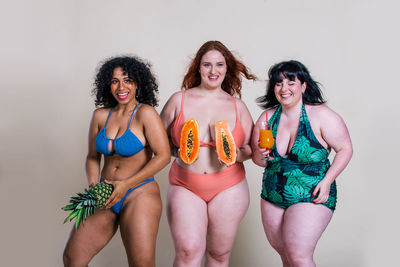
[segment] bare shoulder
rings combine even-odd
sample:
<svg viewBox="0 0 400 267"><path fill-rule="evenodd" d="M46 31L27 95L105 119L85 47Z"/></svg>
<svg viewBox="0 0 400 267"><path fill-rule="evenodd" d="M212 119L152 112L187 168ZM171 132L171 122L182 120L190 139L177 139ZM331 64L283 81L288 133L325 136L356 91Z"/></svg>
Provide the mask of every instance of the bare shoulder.
<svg viewBox="0 0 400 267"><path fill-rule="evenodd" d="M137 116L138 120L145 120L150 118L153 116L160 116L154 107L147 104L142 103L139 107L137 111L136 118Z"/></svg>
<svg viewBox="0 0 400 267"><path fill-rule="evenodd" d="M173 93L170 97L167 102L168 105L179 105L182 99L182 93L183 93L182 91L178 91L178 92Z"/></svg>
<svg viewBox="0 0 400 267"><path fill-rule="evenodd" d="M93 122L97 122L99 123L104 122L106 121L110 111L110 108L106 108L102 107L103 108L98 108L93 111L92 120Z"/></svg>
<svg viewBox="0 0 400 267"><path fill-rule="evenodd" d="M312 119L316 120L320 123L322 124L329 123L329 124L336 123L341 123L343 120L341 116L330 108L330 107L325 104L320 104L322 105L306 105L306 109L308 114L309 114L310 119Z"/></svg>

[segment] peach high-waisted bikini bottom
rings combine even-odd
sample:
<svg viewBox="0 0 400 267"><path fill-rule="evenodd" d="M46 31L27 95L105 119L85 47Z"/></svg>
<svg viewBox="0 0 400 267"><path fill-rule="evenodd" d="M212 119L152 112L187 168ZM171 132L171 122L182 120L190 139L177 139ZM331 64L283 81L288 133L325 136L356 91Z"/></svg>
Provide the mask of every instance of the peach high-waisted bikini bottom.
<svg viewBox="0 0 400 267"><path fill-rule="evenodd" d="M215 173L203 174L194 173L183 168L177 164L175 160L172 164L169 174L169 182L170 184L184 187L197 195L205 201L208 202L213 198L220 192L237 184L242 181L245 177L245 171L243 163L235 163L235 164Z"/></svg>

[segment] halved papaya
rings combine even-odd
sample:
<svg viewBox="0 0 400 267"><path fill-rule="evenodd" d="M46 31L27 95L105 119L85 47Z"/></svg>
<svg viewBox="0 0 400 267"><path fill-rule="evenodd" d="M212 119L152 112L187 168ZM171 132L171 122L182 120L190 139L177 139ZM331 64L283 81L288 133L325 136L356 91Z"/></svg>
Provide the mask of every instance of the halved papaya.
<svg viewBox="0 0 400 267"><path fill-rule="evenodd" d="M233 165L236 161L236 145L231 132L229 128L229 125L227 121L223 120L224 121L219 121L215 123L215 129L216 147L217 153L219 160L228 166Z"/></svg>
<svg viewBox="0 0 400 267"><path fill-rule="evenodd" d="M192 164L197 158L199 153L200 147L199 127L197 121L193 119L188 119L185 123L181 130L180 143L180 159L187 164Z"/></svg>

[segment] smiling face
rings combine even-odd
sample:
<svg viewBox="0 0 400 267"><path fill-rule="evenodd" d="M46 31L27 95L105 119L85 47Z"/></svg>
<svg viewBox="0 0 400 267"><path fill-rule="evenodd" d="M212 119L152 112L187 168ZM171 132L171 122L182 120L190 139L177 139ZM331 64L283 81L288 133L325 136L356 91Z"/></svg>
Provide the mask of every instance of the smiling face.
<svg viewBox="0 0 400 267"><path fill-rule="evenodd" d="M129 79L128 73L123 70L122 68L118 67L114 69L110 87L111 87L111 92L114 97L118 102L120 104L127 104L131 102L137 100L135 99L136 89L137 89L136 85L130 77Z"/></svg>
<svg viewBox="0 0 400 267"><path fill-rule="evenodd" d="M297 77L293 80L293 81L289 79L282 76L282 80L281 82L277 82L274 87L275 96L279 103L283 105L292 106L296 106L299 102L302 103L302 95L305 91L306 87L306 83L304 81L303 85Z"/></svg>
<svg viewBox="0 0 400 267"><path fill-rule="evenodd" d="M222 53L216 50L211 50L204 54L200 62L199 72L201 77L201 86L209 89L213 89L220 88L224 80L227 70L227 66L226 61Z"/></svg>

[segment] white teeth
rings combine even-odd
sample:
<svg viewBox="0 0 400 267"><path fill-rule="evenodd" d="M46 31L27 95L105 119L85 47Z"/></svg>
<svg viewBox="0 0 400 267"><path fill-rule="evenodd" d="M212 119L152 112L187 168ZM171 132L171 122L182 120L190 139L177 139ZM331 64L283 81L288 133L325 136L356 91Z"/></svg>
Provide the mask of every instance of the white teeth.
<svg viewBox="0 0 400 267"><path fill-rule="evenodd" d="M119 93L118 96L122 97L120 96L124 97L122 96L127 96L129 94L127 93Z"/></svg>

